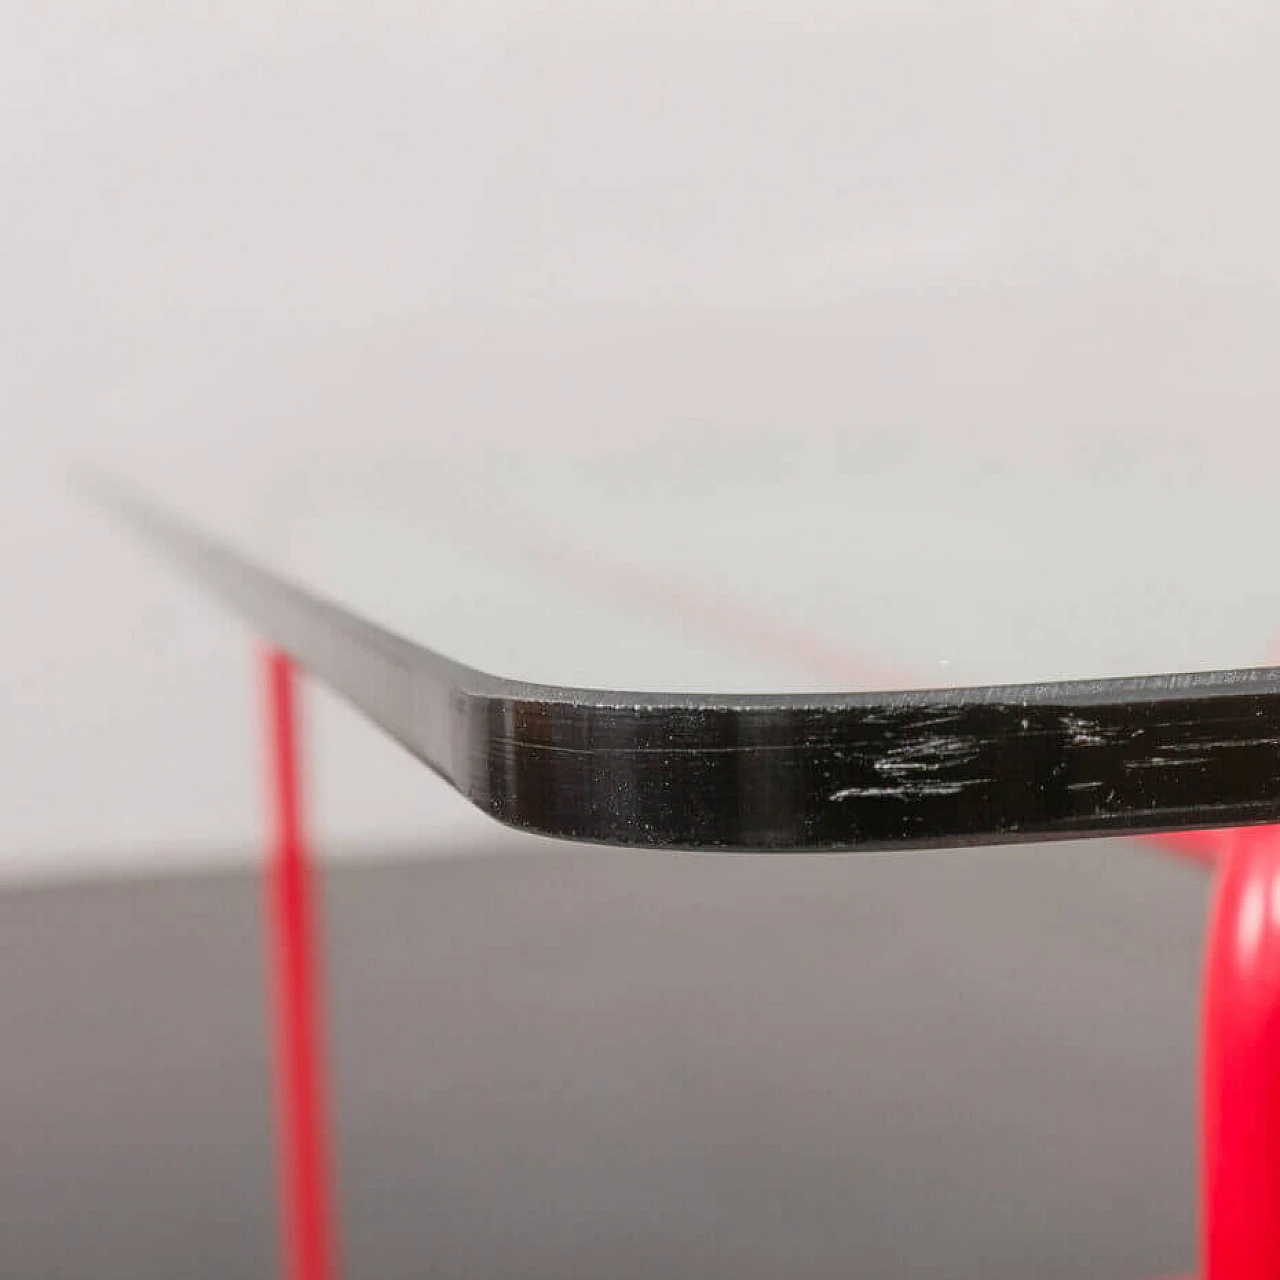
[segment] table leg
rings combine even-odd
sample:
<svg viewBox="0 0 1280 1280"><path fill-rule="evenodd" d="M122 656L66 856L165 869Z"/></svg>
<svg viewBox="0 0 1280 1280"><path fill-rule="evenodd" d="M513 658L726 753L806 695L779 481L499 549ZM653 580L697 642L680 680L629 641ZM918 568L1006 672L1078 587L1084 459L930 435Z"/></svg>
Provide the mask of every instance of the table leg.
<svg viewBox="0 0 1280 1280"><path fill-rule="evenodd" d="M1204 1276L1209 1280L1251 1280L1280 1276L1280 826L1240 828L1225 843L1217 874L1206 949L1202 1059L1203 1219Z"/></svg>
<svg viewBox="0 0 1280 1280"><path fill-rule="evenodd" d="M328 1177L319 978L319 944L315 914L317 903L311 861L303 828L295 670L291 658L277 650L268 650L263 657L271 823L264 883L275 1083L275 1113L283 1274L286 1280L334 1280L336 1269L332 1245L334 1233Z"/></svg>

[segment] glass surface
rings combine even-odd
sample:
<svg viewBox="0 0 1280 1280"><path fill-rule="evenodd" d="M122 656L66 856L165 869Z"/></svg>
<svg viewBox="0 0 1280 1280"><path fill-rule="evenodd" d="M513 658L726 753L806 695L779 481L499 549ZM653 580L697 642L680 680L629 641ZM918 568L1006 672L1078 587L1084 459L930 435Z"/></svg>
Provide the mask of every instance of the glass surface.
<svg viewBox="0 0 1280 1280"><path fill-rule="evenodd" d="M905 369L872 422L854 408L859 370L840 364L830 343L819 362L823 388L795 404L778 394L776 427L735 423L729 408L711 423L681 420L731 374L735 403L752 399L739 382L764 384L787 317L772 316L713 360L714 340L612 321L634 339L625 349L631 375L684 351L686 379L671 389L666 423L620 402L609 430L505 431L506 441L405 436L401 463L352 451L345 472L314 458L297 484L275 475L271 499L243 503L247 519L234 528L224 508L205 502L203 515L267 563L414 640L498 673L555 683L689 691L798 691L1002 682L1260 665L1273 655L1280 615L1271 562L1280 527L1272 494L1280 447L1275 433L1232 408L1227 388L1204 389L1204 352L1193 342L1157 376L1148 335L1116 334L1136 349L1104 370L1075 371L1097 385L1062 402L1067 357L1048 350L1019 374L1018 388L976 380L962 399L949 384L922 387ZM558 403L600 339L566 326L509 339L493 361L518 368L522 342L565 367L543 400ZM979 331L955 328L977 351L1017 344L1016 316ZM513 388L504 404L510 417L545 423L554 405ZM1113 311L1098 288L1099 325ZM955 428L990 415L996 425Z"/></svg>

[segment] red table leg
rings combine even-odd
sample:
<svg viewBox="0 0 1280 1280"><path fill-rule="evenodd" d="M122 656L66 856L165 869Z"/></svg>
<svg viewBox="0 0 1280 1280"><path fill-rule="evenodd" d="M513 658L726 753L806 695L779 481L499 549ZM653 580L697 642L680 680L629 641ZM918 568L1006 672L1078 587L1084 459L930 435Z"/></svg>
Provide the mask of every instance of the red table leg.
<svg viewBox="0 0 1280 1280"><path fill-rule="evenodd" d="M1226 843L1219 867L1206 953L1202 1075L1204 1273L1208 1280L1258 1280L1280 1276L1280 826L1239 829Z"/></svg>
<svg viewBox="0 0 1280 1280"><path fill-rule="evenodd" d="M332 1280L336 1273L324 1121L325 1109L320 1018L318 949L312 870L303 831L294 666L288 655L270 649L263 658L272 806L269 858L264 879L275 1076L275 1098L283 1268L285 1280Z"/></svg>

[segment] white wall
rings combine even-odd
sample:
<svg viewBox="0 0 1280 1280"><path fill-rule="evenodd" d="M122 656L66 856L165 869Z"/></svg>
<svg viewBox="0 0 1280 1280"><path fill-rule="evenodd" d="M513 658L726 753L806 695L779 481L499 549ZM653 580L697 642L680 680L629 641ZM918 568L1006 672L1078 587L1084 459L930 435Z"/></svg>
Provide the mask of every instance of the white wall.
<svg viewBox="0 0 1280 1280"><path fill-rule="evenodd" d="M502 538L508 511L605 560L728 597L816 638L789 663L797 682L849 682L834 656L850 644L915 670L1047 675L1046 667L1250 661L1279 627L1274 591L1280 168L1275 145L1280 34L1271 6L1106 4L807 12L792 4L684 13L461 4L410 15L265 17L266 5L216 7L216 19L164 18L151 6L9 6L0 17L0 386L0 873L70 874L81 866L250 856L258 820L249 653L243 631L111 530L67 490L64 463L93 460L175 499L305 576L334 552L324 511L395 511L443 545L523 584L533 572L522 538ZM321 699L313 706L321 831L332 848L405 841L429 851L483 838L481 821L345 711ZM746 650L787 671L777 640L705 624L671 624L732 663ZM521 619L499 628L455 573L447 605L520 660ZM661 593L609 606L659 626ZM370 590L357 553L342 557L351 591ZM383 572L393 613L413 591ZM1046 564L1069 577L1070 593L1044 590Z"/></svg>

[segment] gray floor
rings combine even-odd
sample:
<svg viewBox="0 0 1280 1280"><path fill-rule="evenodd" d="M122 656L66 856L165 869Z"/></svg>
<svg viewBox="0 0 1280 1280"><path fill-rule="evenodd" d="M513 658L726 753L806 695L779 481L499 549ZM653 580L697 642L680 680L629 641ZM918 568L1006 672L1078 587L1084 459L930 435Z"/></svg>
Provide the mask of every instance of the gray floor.
<svg viewBox="0 0 1280 1280"><path fill-rule="evenodd" d="M1195 1255L1195 1032L1206 874L1126 843L825 860L609 855L593 850L341 868L326 883L346 1272L350 1277L633 1277L1062 1276L1134 1280L1192 1268ZM259 904L248 876L207 877L0 893L0 1274L9 1280L271 1276L275 1263Z"/></svg>

